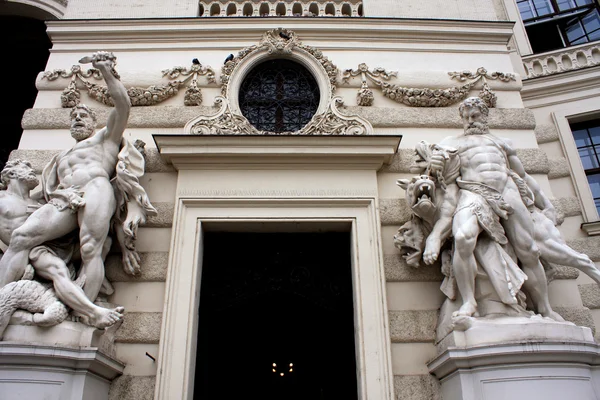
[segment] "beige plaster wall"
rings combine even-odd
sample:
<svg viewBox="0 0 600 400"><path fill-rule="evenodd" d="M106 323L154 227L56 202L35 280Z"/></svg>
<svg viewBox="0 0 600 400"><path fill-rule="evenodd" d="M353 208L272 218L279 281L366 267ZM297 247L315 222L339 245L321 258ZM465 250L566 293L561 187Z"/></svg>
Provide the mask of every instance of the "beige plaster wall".
<svg viewBox="0 0 600 400"><path fill-rule="evenodd" d="M91 19L114 18L158 18L181 17L196 17L198 13L198 2L193 0L173 0L169 1L159 0L129 0L125 1L117 0L69 0L63 19Z"/></svg>
<svg viewBox="0 0 600 400"><path fill-rule="evenodd" d="M390 329L394 383L397 399L439 399L438 381L428 374L426 363L435 356L434 331L438 310L443 298L439 288L442 278L438 265L416 269L408 267L393 244L393 234L409 217L402 190L394 184L397 179L411 176L408 169L414 145L420 140L436 141L463 132L456 105L448 108L411 108L386 99L376 88L373 108L354 106L359 79L346 86L340 83L337 93L342 96L347 106L345 112L356 113L370 120L379 135L404 135L400 149L392 163L377 173L378 196ZM187 121L200 114L214 113L213 100L219 92L219 86L200 80L204 96L203 106L187 107L183 105L183 92L159 106L133 108L126 136L131 139L142 138L147 144L147 173L142 182L160 213L139 231L139 246L142 256L142 276L134 278L122 274L119 257L112 255L107 263L107 275L117 289L111 300L125 306L127 314L117 337L117 356L127 363L125 374L114 382L111 391L111 399L153 398L156 365L145 353L155 356L159 346L168 254L170 247L177 173L160 159L152 138L153 134L180 134ZM342 70L357 67L360 62L400 72L396 82L409 87L448 87L458 84L448 78L447 71L476 70L482 65L491 71L515 72L507 46L509 35L497 23L479 26L439 23L417 28L427 32L403 36L403 29L415 29L410 22L363 21L351 30L330 22L325 25L293 20L289 25L305 43L318 48ZM219 76L224 57L258 41L265 30L279 26L280 22L244 22L224 39L219 36L230 27L217 22L204 28L192 27L184 21L158 27L131 22L126 31L119 31L121 23L109 21L92 26L87 23L49 26L54 45L47 69L68 68L84 55L99 49L114 51L118 58L118 69L126 86L146 86L165 82L159 71L178 65L189 66L192 58L198 58L203 65L211 65ZM539 127L550 124L547 116L524 109L520 93L521 80L507 84L490 82L498 97L498 109L491 111L490 124L493 132L514 142L528 172L536 178L567 218L561 230L577 249L594 251L594 244L579 232L580 210L557 139L539 139L548 132ZM61 109L59 96L69 80L48 81L38 78L39 93L34 110L27 111L23 120L24 132L20 147L11 157L29 158L39 171L57 150L73 145L68 130L68 110ZM497 3L490 0L458 0L455 7L430 1L365 0L365 13L407 17L433 16L444 11L446 18L498 20ZM552 303L564 317L577 323L593 327L600 316L600 312L589 312L584 305L600 309L599 294L571 270L564 270L551 286ZM82 18L86 15L120 16L120 2L97 2L71 0L68 11L71 18ZM145 3L134 16L158 16L167 5ZM82 99L98 111L100 127L105 123L108 108L92 101L83 90ZM175 16L191 10L190 2L181 1L170 6ZM445 38L437 34L443 29L447 31ZM466 29L472 29L471 35L463 35ZM108 38L113 29L120 33ZM115 5L101 9L100 4ZM600 253L592 256L600 262Z"/></svg>

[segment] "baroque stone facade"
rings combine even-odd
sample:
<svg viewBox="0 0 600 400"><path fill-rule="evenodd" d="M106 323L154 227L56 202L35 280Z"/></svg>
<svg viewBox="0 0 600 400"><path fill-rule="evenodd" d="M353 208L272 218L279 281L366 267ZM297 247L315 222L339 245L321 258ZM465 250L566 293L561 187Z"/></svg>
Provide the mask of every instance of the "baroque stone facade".
<svg viewBox="0 0 600 400"><path fill-rule="evenodd" d="M439 289L449 271L439 264L415 264L393 236L412 218L414 210L396 180L410 180L418 173L411 169L418 142L440 143L444 137L461 135L464 127L457 109L464 99L479 95L489 107L488 125L492 134L510 139L526 174L537 181L562 222L557 228L569 247L598 263L598 215L570 125L598 118L600 68L596 42L533 55L515 0L392 1L386 0L295 2L215 1L139 1L136 7L120 1L39 2L38 9L45 13L53 49L45 69L38 74L36 104L22 116L23 136L11 159L26 159L38 175L55 155L74 146L69 134L71 106L85 102L97 112L97 129L106 125L114 102L99 71L78 65L79 58L101 49L117 55L119 75L132 105L124 137L144 141L145 175L138 178L156 211L136 232L140 271L136 276L125 273L121 253L113 248L104 261L106 277L115 289L99 306L125 307L119 329L80 333L81 346L104 348L101 364L112 368L102 378L111 382L108 399L192 398L197 336L200 284L198 256L202 251L200 232L227 229L242 231L278 222L284 231L342 229L353 235L353 265L359 399L440 399L448 395L438 379L451 373L454 354L444 352L472 339L455 334L452 345L436 336L447 292ZM302 65L317 80L316 110L307 124L296 132L266 132L251 125L239 96L246 76L265 62L282 59ZM590 329L568 331L587 351L596 352L592 337L600 320L597 282L559 263L548 276L549 307L567 321ZM27 327L11 322L3 346L24 359L30 355L14 339L27 334L29 343L64 335L76 322L70 318L53 328ZM513 342L510 349L484 345L479 360L507 360L505 364L526 362L506 356L521 345ZM531 340L557 357L565 349L553 347L560 338L554 335L554 342L537 337ZM53 361L62 368L68 358Z"/></svg>

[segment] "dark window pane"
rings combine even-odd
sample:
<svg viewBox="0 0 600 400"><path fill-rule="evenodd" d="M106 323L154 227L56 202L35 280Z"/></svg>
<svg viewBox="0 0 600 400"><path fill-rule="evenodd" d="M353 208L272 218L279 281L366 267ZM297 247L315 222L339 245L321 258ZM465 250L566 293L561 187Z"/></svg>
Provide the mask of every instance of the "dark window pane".
<svg viewBox="0 0 600 400"><path fill-rule="evenodd" d="M522 1L524 2L519 2L518 5L521 16L523 20L527 20L532 18L536 16L532 8L528 2L529 1Z"/></svg>
<svg viewBox="0 0 600 400"><path fill-rule="evenodd" d="M279 133L284 132L293 132L302 129L311 119L318 107L320 99L320 94L318 86L314 78L306 68L299 64L288 60L277 59L264 62L253 69L243 81L240 91L240 108L243 115L259 130Z"/></svg>
<svg viewBox="0 0 600 400"><path fill-rule="evenodd" d="M576 7L574 0L557 0L557 3L560 11L568 10L572 8Z"/></svg>
<svg viewBox="0 0 600 400"><path fill-rule="evenodd" d="M600 216L600 199L596 199L598 200L595 200L595 204L597 208L597 210Z"/></svg>
<svg viewBox="0 0 600 400"><path fill-rule="evenodd" d="M572 43L576 41L580 38L585 35L585 33L581 24L579 20L575 19L568 22L565 32L570 43Z"/></svg>
<svg viewBox="0 0 600 400"><path fill-rule="evenodd" d="M554 11L552 6L550 0L534 0L534 6L538 16L541 16L553 13Z"/></svg>
<svg viewBox="0 0 600 400"><path fill-rule="evenodd" d="M575 0L575 2L577 6L581 6L593 4L595 0Z"/></svg>
<svg viewBox="0 0 600 400"><path fill-rule="evenodd" d="M597 158L596 157L592 148L581 148L583 149L579 149L579 155L581 159L583 167L585 170L597 168L599 167Z"/></svg>
<svg viewBox="0 0 600 400"><path fill-rule="evenodd" d="M585 28L585 31L589 33L594 31L600 28L600 16L597 9L596 11L596 9L586 15L582 18L582 22Z"/></svg>
<svg viewBox="0 0 600 400"><path fill-rule="evenodd" d="M587 130L589 133L589 137L590 135L593 144L600 144L600 126L594 126L596 127L591 127L588 129Z"/></svg>
<svg viewBox="0 0 600 400"><path fill-rule="evenodd" d="M593 41L600 40L600 29L597 30L593 32L589 33L588 34L589 41Z"/></svg>
<svg viewBox="0 0 600 400"><path fill-rule="evenodd" d="M590 139L586 128L581 130L577 130L573 132L573 135L576 145L578 148L591 145L592 143Z"/></svg>
<svg viewBox="0 0 600 400"><path fill-rule="evenodd" d="M588 180L592 194L594 198L600 198L600 174L594 174L592 175L588 175Z"/></svg>

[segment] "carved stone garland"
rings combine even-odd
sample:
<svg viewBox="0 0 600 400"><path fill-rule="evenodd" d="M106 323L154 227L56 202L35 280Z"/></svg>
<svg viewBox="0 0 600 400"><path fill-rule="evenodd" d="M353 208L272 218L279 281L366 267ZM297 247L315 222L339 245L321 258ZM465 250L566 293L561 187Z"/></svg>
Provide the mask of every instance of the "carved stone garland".
<svg viewBox="0 0 600 400"><path fill-rule="evenodd" d="M224 97L218 95L214 103L220 107L218 112L211 116L201 116L190 122L184 131L192 134L205 135L366 135L373 134L372 125L365 119L356 115L343 115L337 107L343 104L341 97L334 97L325 112L314 116L308 124L300 130L295 132L285 132L277 133L257 130L245 117L232 113L228 100Z"/></svg>
<svg viewBox="0 0 600 400"><path fill-rule="evenodd" d="M226 61L221 71L221 84L222 82L221 92L223 96L227 96L227 90L231 75L238 64L245 58L257 51L266 49L269 54L291 54L294 48L298 48L304 50L312 56L320 63L327 73L333 92L335 91L337 83L338 69L320 50L303 44L299 41L295 32L282 28L277 28L268 31L264 34L259 44L244 48L235 56L231 60Z"/></svg>
<svg viewBox="0 0 600 400"><path fill-rule="evenodd" d="M455 79L461 82L469 81L466 84L445 89L415 88L409 88L383 82L397 76L397 72L388 72L382 68L376 68L371 71L366 64L361 63L356 70L348 69L343 72L342 81L348 85L351 78L360 75L362 80L361 88L357 95L357 103L361 106L371 106L374 100L373 91L367 86L368 79L380 88L383 95L397 102L413 107L445 107L459 102L468 97L470 92L477 82L482 81L483 85L479 95L489 107L496 107L497 97L488 84L486 80L499 80L503 82L515 81L515 76L511 73L496 72L488 73L484 67L478 68L475 73L469 71L449 72L450 79Z"/></svg>
<svg viewBox="0 0 600 400"><path fill-rule="evenodd" d="M188 84L185 91L184 102L186 106L200 105L202 101L202 94L197 82L199 76L206 76L209 83L216 83L214 70L210 66L204 67L195 58L190 68L178 66L162 71L162 76L172 80L165 84L155 85L144 88L132 87L127 90L133 106L151 106L162 102L176 95L181 88ZM59 69L44 72L42 79L53 81L59 78L71 79L70 83L61 94L61 104L63 108L71 108L79 103L81 95L77 84L77 80L83 84L91 98L103 104L110 106L114 106L106 87L88 81L87 78L102 79L100 72L93 68L83 71L79 65L73 65L70 71ZM175 80L181 76L186 77L181 80Z"/></svg>

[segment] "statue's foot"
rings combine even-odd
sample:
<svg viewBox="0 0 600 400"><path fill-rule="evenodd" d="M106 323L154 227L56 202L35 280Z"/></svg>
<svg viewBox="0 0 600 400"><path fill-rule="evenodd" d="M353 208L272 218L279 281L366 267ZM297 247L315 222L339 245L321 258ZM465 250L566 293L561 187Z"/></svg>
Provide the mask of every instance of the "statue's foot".
<svg viewBox="0 0 600 400"><path fill-rule="evenodd" d="M16 310L12 315L10 318L10 324L17 325L34 325L33 318L33 314L24 310Z"/></svg>
<svg viewBox="0 0 600 400"><path fill-rule="evenodd" d="M551 311L545 313L541 313L541 315L545 317L550 318L558 322L565 322L564 318L563 318L557 313L551 310Z"/></svg>
<svg viewBox="0 0 600 400"><path fill-rule="evenodd" d="M452 315L454 317L476 317L478 316L476 304L469 302L465 302L460 308L457 312L456 310Z"/></svg>
<svg viewBox="0 0 600 400"><path fill-rule="evenodd" d="M124 307L117 307L112 309L97 307L92 317L87 320L88 324L95 327L99 329L104 329L113 325L122 319L124 310Z"/></svg>

